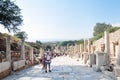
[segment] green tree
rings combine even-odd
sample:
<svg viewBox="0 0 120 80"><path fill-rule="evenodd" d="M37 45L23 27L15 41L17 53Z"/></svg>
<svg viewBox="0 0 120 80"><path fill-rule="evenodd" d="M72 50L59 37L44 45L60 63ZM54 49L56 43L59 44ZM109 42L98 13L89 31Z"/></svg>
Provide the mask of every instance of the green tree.
<svg viewBox="0 0 120 80"><path fill-rule="evenodd" d="M20 13L21 9L12 1L8 0L0 0L0 24L1 24L5 27L3 28L7 28L7 29L10 33L11 31L15 32L20 29L17 27L20 26L22 24L23 20L22 21L21 11Z"/></svg>
<svg viewBox="0 0 120 80"><path fill-rule="evenodd" d="M92 43L97 40L104 36L104 31L108 31L110 33L114 32L119 29L120 29L120 27L114 27L110 24L102 23L96 23L96 25L94 27L94 31L93 35L95 35L90 39L92 42Z"/></svg>
<svg viewBox="0 0 120 80"><path fill-rule="evenodd" d="M51 52L52 49L50 45L47 45L45 49L46 51L50 50Z"/></svg>
<svg viewBox="0 0 120 80"><path fill-rule="evenodd" d="M42 45L42 42L38 40L36 40L36 44Z"/></svg>
<svg viewBox="0 0 120 80"><path fill-rule="evenodd" d="M73 45L75 44L75 42L71 40L69 41L63 41L60 45L62 46Z"/></svg>
<svg viewBox="0 0 120 80"><path fill-rule="evenodd" d="M35 48L39 50L40 49L42 44L41 45L34 42L26 42L26 43Z"/></svg>
<svg viewBox="0 0 120 80"><path fill-rule="evenodd" d="M96 23L95 28L94 26L94 31L93 35L96 36L102 33L104 33L105 30L107 30L113 26L111 24L101 23Z"/></svg>
<svg viewBox="0 0 120 80"><path fill-rule="evenodd" d="M26 32L22 31L23 32L19 32L14 35L15 36L18 38L21 38L19 39L23 40L27 39L27 35L28 36Z"/></svg>
<svg viewBox="0 0 120 80"><path fill-rule="evenodd" d="M109 33L110 33L114 32L119 29L120 29L120 27L112 27L107 30Z"/></svg>

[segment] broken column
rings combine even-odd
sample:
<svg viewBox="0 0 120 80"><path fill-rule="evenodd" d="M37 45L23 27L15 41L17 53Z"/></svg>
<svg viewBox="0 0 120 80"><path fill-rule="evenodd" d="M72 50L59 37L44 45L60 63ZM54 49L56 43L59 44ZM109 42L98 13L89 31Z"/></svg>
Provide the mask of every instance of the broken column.
<svg viewBox="0 0 120 80"><path fill-rule="evenodd" d="M80 58L83 59L83 50L84 52L83 44L80 44Z"/></svg>
<svg viewBox="0 0 120 80"><path fill-rule="evenodd" d="M6 41L6 56L7 60L11 63L11 56L10 43L10 36L7 36Z"/></svg>
<svg viewBox="0 0 120 80"><path fill-rule="evenodd" d="M84 52L87 52L87 40L84 40Z"/></svg>
<svg viewBox="0 0 120 80"><path fill-rule="evenodd" d="M40 50L39 57L42 58L42 55L43 57L44 52L42 48L40 48Z"/></svg>
<svg viewBox="0 0 120 80"><path fill-rule="evenodd" d="M92 67L92 64L94 64L94 55L95 54L91 53L91 43L89 39L88 41L88 56L89 54L88 66Z"/></svg>
<svg viewBox="0 0 120 80"><path fill-rule="evenodd" d="M88 55L87 48L87 40L84 40L84 50L83 54L84 58L83 57L84 63L85 64L86 64L88 59Z"/></svg>
<svg viewBox="0 0 120 80"><path fill-rule="evenodd" d="M21 45L21 59L25 60L25 51L24 40L22 40Z"/></svg>
<svg viewBox="0 0 120 80"><path fill-rule="evenodd" d="M30 59L33 65L33 47L31 47L30 50Z"/></svg>
<svg viewBox="0 0 120 80"><path fill-rule="evenodd" d="M88 40L88 54L92 53L91 52L91 43L89 39Z"/></svg>

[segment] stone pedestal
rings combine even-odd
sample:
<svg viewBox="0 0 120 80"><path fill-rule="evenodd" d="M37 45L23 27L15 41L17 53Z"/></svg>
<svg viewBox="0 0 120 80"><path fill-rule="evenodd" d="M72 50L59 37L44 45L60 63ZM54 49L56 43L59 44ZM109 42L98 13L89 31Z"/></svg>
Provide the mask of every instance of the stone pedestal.
<svg viewBox="0 0 120 80"><path fill-rule="evenodd" d="M97 71L100 71L100 67L104 65L105 63L105 53L101 52L96 52L96 67Z"/></svg>
<svg viewBox="0 0 120 80"><path fill-rule="evenodd" d="M120 66L120 46L119 45L115 47L115 55L116 53L115 58L115 64L116 66Z"/></svg>
<svg viewBox="0 0 120 80"><path fill-rule="evenodd" d="M8 70L10 67L11 66L9 61L4 62L0 63L0 73L6 71L4 70Z"/></svg>
<svg viewBox="0 0 120 80"><path fill-rule="evenodd" d="M1 78L8 76L11 72L10 66L11 66L9 61L4 62L0 63L0 80L3 80Z"/></svg>
<svg viewBox="0 0 120 80"><path fill-rule="evenodd" d="M95 54L89 54L89 65L91 68L94 63L95 65Z"/></svg>
<svg viewBox="0 0 120 80"><path fill-rule="evenodd" d="M115 75L116 77L120 77L120 67L114 67Z"/></svg>
<svg viewBox="0 0 120 80"><path fill-rule="evenodd" d="M87 52L83 52L83 58L84 64L86 64L88 59L88 53Z"/></svg>
<svg viewBox="0 0 120 80"><path fill-rule="evenodd" d="M24 67L25 65L25 60L21 60L17 61L14 61L13 64L13 70L15 71Z"/></svg>

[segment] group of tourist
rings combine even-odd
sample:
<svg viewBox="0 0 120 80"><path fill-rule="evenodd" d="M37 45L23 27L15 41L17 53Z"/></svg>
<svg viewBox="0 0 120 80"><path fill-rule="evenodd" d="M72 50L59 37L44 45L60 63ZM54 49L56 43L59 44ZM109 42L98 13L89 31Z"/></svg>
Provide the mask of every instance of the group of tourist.
<svg viewBox="0 0 120 80"><path fill-rule="evenodd" d="M47 74L48 71L51 72L51 70L50 66L52 57L50 53L51 52L45 52L47 53L43 54L41 61L43 66L42 69L43 71L44 69Z"/></svg>

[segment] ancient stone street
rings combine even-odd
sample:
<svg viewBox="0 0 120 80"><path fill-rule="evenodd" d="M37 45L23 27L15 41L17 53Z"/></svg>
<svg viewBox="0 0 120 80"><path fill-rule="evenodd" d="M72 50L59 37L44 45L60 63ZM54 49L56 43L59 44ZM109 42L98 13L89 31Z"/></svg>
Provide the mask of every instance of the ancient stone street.
<svg viewBox="0 0 120 80"><path fill-rule="evenodd" d="M3 79L4 80L112 80L111 78L105 75L101 72L97 72L93 71L93 69L89 67L88 67L79 60L78 62L76 59L73 59L67 56L60 56L62 57L57 57L52 60L51 68L52 72L50 72L46 73L42 71L42 66L41 64L39 65L34 66L23 70L19 72L16 72L9 76Z"/></svg>

